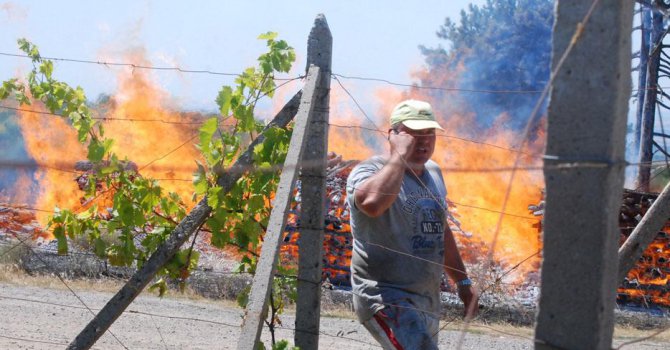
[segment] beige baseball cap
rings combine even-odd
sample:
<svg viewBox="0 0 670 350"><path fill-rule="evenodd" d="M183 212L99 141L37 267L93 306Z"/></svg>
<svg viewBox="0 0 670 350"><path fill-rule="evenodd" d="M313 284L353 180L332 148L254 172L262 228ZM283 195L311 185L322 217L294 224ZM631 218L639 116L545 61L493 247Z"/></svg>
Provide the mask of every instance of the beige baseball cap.
<svg viewBox="0 0 670 350"><path fill-rule="evenodd" d="M390 124L392 125L400 123L411 129L416 130L428 129L432 128L444 130L436 121L431 105L424 101L414 100L410 99L399 103L392 111L390 119Z"/></svg>

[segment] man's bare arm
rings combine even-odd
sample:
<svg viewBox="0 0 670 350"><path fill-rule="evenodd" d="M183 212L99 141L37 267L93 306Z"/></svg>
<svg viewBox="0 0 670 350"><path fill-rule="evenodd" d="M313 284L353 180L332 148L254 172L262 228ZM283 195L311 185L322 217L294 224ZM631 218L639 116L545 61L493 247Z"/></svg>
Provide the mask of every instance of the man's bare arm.
<svg viewBox="0 0 670 350"><path fill-rule="evenodd" d="M370 217L378 217L391 207L391 206L398 196L406 169L406 163L404 158L413 151L416 142L414 137L402 131L398 133L391 130L389 132L389 141L391 149L389 158L383 168L360 184L354 191L354 198L357 208Z"/></svg>
<svg viewBox="0 0 670 350"><path fill-rule="evenodd" d="M445 272L453 281L457 282L467 280L468 276L459 251L457 246L451 229L447 226L444 233L444 246L445 250L444 257ZM472 285L462 285L458 284L458 293L459 297L463 302L465 306L464 315L467 317L472 317L477 314L478 306L478 296L476 291Z"/></svg>

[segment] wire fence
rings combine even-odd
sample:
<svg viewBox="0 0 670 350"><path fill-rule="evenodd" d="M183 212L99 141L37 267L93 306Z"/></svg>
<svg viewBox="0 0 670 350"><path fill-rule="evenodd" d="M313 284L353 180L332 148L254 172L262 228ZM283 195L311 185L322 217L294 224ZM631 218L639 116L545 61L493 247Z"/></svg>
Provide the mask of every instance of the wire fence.
<svg viewBox="0 0 670 350"><path fill-rule="evenodd" d="M478 207L474 206L469 206L475 208L504 214L504 215L520 217L520 218L534 220L539 222L539 218L524 217L517 215L507 213L503 213L500 211L496 211L491 209ZM45 209L16 206L18 208L26 210L31 210L45 212L53 213L53 211L47 210ZM506 274L517 268L524 262L531 258L532 256L517 264L509 271L504 274ZM454 203L458 205L468 206L460 203ZM481 289L484 291L489 288L485 287ZM184 144L182 144L178 147L183 147ZM483 169L473 170L476 171L480 171ZM456 171L459 169L450 169ZM64 285L67 283L63 281ZM186 180L185 178L181 180ZM397 253L402 253L401 251ZM441 266L444 267L446 266Z"/></svg>
<svg viewBox="0 0 670 350"><path fill-rule="evenodd" d="M233 324L231 323L192 317L173 316L130 309L124 312L131 315L141 315L180 321L190 321L234 328L240 328L242 324ZM3 299L35 303L63 308L80 309L90 311L99 311L99 309L91 308L86 306L82 306L50 302L41 300L5 295L0 295L0 300ZM320 331L318 335L323 335L329 337L348 340L354 342L376 347L381 346L366 341L347 336L339 332L336 334L330 334L324 331ZM6 338L28 342L45 342L44 340L14 337L8 337ZM500 333L521 337L516 335L494 328L496 327L489 327L490 330ZM80 301L81 299L67 284L62 278L58 278ZM280 325L277 329L283 329L295 332L296 328ZM453 318L445 321L447 325L456 320ZM425 310L420 311L433 314L431 311ZM440 314L434 314L435 317L440 317ZM288 276L291 277L298 279L296 276ZM54 342L45 341L49 344ZM529 339L526 336L521 338ZM62 343L54 343L60 345ZM81 253L84 254L91 254L89 253Z"/></svg>
<svg viewBox="0 0 670 350"><path fill-rule="evenodd" d="M85 59L69 58L46 56L41 56L41 58L58 62L79 63L102 66L107 68L116 67L124 67L133 69L160 71L170 71L189 74L200 74L218 76L238 77L242 73L225 72L202 69L188 69L177 66L155 66L143 64L127 62L117 62ZM543 90L514 90L472 89L453 87L433 86L416 83L398 82L382 78L359 76L354 76L345 74L335 73L333 75L342 79L373 82L381 83L398 87L425 90L466 93L493 94L540 94ZM6 52L0 52L0 56L28 59L33 59L29 56L24 54L17 54ZM634 93L641 90L656 90L656 88L638 88L631 91ZM274 78L279 81L290 80L296 79L291 77L283 78ZM662 89L670 89L670 87L658 87Z"/></svg>
<svg viewBox="0 0 670 350"><path fill-rule="evenodd" d="M125 314L132 317L133 315L146 316L169 320L180 321L189 321L217 326L221 326L235 329L239 329L241 325L233 323L203 318L169 315L158 313L137 310L133 308L126 310ZM62 308L89 310L84 306L51 302L37 299L21 297L0 294L0 300L5 299L38 304ZM319 334L327 337L350 341L354 343L361 344L375 348L380 348L380 346L374 343L349 336L341 331L333 334L323 331L319 331ZM534 341L531 337L509 332L494 326L487 325L486 322L474 325L473 328L484 328L490 331L503 335L519 338L526 341ZM56 342L49 340L12 336L4 335L2 338L29 343L40 343L58 345L66 345L66 342ZM452 317L447 319L443 319L442 331L457 320L457 317ZM665 330L660 330L643 338L636 340L637 342L647 340L662 333ZM276 328L296 332L295 328L285 325L281 325ZM474 320L486 320L488 310L484 312ZM635 344L635 341L623 343L616 349ZM356 332L364 332L361 326ZM90 308L90 310L96 312L100 309ZM49 313L48 308L44 313Z"/></svg>
<svg viewBox="0 0 670 350"><path fill-rule="evenodd" d="M386 79L350 76L333 73L332 77L349 97L365 119L375 127L371 128L362 126L330 124L331 127L354 129L375 133L384 138L387 132L379 128L357 100L339 79L373 81L403 87L454 92L493 94L528 94L539 95L538 102L527 123L520 146L515 149L452 135L437 135L441 137L499 149L511 152L516 155L513 166L478 168L446 167L442 169L448 172L478 173L493 172L511 172L504 201L500 210L453 202L456 205L499 214L494 237L488 248L485 271L494 263L493 255L502 226L503 217L512 217L539 222L539 218L508 213L506 210L515 173L519 171L542 171L558 169L593 168L662 164L666 162L631 163L624 161L576 160L565 160L549 155L544 155L523 151L524 145L528 139L530 126L537 117L541 103L545 99L553 80L548 82L545 89L536 91L510 90L482 90L427 86L394 82ZM202 70L193 70L176 67L161 67L118 62L108 62L52 57L42 57L56 61L125 67L133 69L141 69L171 71L186 73L231 76L237 76L240 74ZM127 310L127 314L133 314L181 321L185 320L235 328L241 325L195 318L164 315L133 310ZM84 302L62 277L55 275L79 301L83 306L52 303L1 295L0 299L17 300L39 303L54 306L89 310L92 315L94 310L88 307ZM54 166L34 163L2 162L0 168L41 168L79 174L80 172L67 170L67 166ZM192 124L197 125L200 121L171 121L158 119L94 117L98 120L133 122L157 122L171 124ZM498 280L486 285L479 285L481 293L485 293L503 278L541 253L538 251L516 263L500 275ZM444 269L452 269L452 267L398 250L378 242L362 242L370 245L374 245L393 253L435 264ZM537 160L568 161L568 163L556 164L549 163L536 166L519 166L521 156L529 156ZM142 166L141 171L156 162L166 158L195 139L196 134L171 150ZM551 75L553 79L560 68L562 63L579 41L579 31L576 31L574 41L567 49ZM1 335L2 338L56 345L66 345L63 343ZM60 116L59 114L1 105L0 108L21 112L46 114ZM479 325L495 332L534 341L534 339L509 333L486 325ZM54 213L46 209L9 204L8 206L25 210ZM27 244L26 238L3 252L3 256L19 246L25 246L33 252L34 248ZM340 334L330 334L321 331L320 335L362 342L358 339L346 337ZM654 337L664 331L664 329L647 337L631 342L622 344L619 348ZM591 8L581 23L585 26L598 1L594 0ZM471 319L467 319L461 333L460 345ZM29 58L28 56L0 52L2 56ZM445 320L441 331L455 319ZM115 335L110 333L122 347L127 348ZM165 179L171 181L191 181L191 179ZM476 282L485 280L483 275L475 277ZM275 80L293 81L302 77ZM416 309L421 312L433 314L433 311ZM425 183L420 184L434 196ZM295 332L292 327L280 327ZM378 347L374 344L363 341L367 345ZM444 211L448 213L448 207L443 207ZM437 204L442 202L435 197ZM162 332L160 338L165 342Z"/></svg>
<svg viewBox="0 0 670 350"><path fill-rule="evenodd" d="M84 301L78 293L74 291L66 281L60 274L55 274L55 276L65 287L79 302L91 315L95 317L96 315L93 311ZM129 348L109 329L105 332L110 334L116 341L119 345L125 349ZM33 248L28 244L27 244L25 239L19 241L19 244L25 247L33 253L34 253ZM37 254L33 254L36 258L42 262L45 266L49 266L49 264L41 255ZM16 247L12 247L10 250L14 249ZM0 258L5 255L4 253Z"/></svg>
<svg viewBox="0 0 670 350"><path fill-rule="evenodd" d="M341 336L343 335L337 335L339 334L332 335L322 332L319 334L327 336L340 338L345 339L346 337ZM357 342L359 342L361 341L354 338L349 339L349 340ZM89 254L90 256L90 253L82 253L85 254ZM31 341L29 340L24 340L27 341ZM288 328L286 329L290 329L292 328Z"/></svg>
<svg viewBox="0 0 670 350"><path fill-rule="evenodd" d="M484 210L509 216L511 216L538 221L540 220L538 218L530 217L526 217L518 215L507 213L500 211L474 206L470 206L466 204L458 203L453 204ZM461 169L455 168L453 169L447 169L450 171L470 171L474 172L493 171L508 171L512 168L508 168L500 169L502 168L480 169ZM45 212L50 213L54 212L46 209L34 208L23 206L11 206L18 208L26 210L31 210ZM517 264L509 271L504 274L506 274L517 268L524 262L531 258L532 256ZM546 168L546 164L545 167L536 167L525 169L528 170L542 170ZM179 145L175 150L193 140L191 139ZM167 154L158 158L160 159L164 158L170 154L174 152L174 149ZM597 166L605 166L598 162ZM185 181L191 181L188 179L178 179ZM489 288L482 288L483 291ZM446 268L443 264L441 267ZM626 164L629 165L636 165L634 164ZM396 252L400 254L403 252ZM575 165L578 166L584 166L582 165ZM593 164L588 166L594 166Z"/></svg>

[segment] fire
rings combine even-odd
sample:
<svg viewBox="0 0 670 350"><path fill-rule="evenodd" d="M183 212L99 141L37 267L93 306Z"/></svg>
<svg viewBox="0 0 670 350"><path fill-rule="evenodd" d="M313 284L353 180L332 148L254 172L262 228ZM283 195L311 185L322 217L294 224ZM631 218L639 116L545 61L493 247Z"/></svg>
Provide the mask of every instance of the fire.
<svg viewBox="0 0 670 350"><path fill-rule="evenodd" d="M196 144L197 124L178 124L195 120L195 118L186 118L178 112L178 108L170 103L170 96L151 80L147 70L122 70L118 77L118 88L108 104L109 110L103 117L111 118L105 122L105 128L110 136L115 139L113 151L121 157L125 157L138 165L142 176L161 179L161 184L166 190L178 193L182 199L189 199L193 191L191 182L187 181L195 170L195 161L200 155L193 145ZM124 60L149 65L142 51L128 53ZM152 121L136 121L130 122L123 119L139 119Z"/></svg>
<svg viewBox="0 0 670 350"><path fill-rule="evenodd" d="M444 175L449 191L448 198L455 203L456 210L463 230L472 234L473 238L481 241L489 247L497 233L497 241L494 255L496 260L510 265L514 265L535 254L541 249L540 236L536 226L540 219L528 215L527 208L529 204L540 202L543 179L541 171L517 170L511 183L512 171L477 171L498 168L512 168L519 153L512 150L517 148L519 136L517 132L495 125L479 140L488 144L503 147L504 149L448 137L439 137L434 158L445 170ZM446 133L459 135L460 115L451 115L443 121ZM542 165L539 158L521 155L519 168ZM539 256L520 266L518 271L521 275L529 271L534 271L538 268ZM512 215L503 215L499 231L495 233L500 217L500 210ZM511 190L507 203L503 209L505 196L511 184ZM532 145L531 149L537 149L542 145ZM465 172L458 169L470 169Z"/></svg>
<svg viewBox="0 0 670 350"><path fill-rule="evenodd" d="M331 173L327 180L326 193L326 207L328 211L326 215L323 244L322 273L322 278L334 285L349 285L350 275L350 265L352 254L352 239L351 228L349 224L350 215L346 202L346 184L347 178L355 163L342 161L341 157L330 154L329 159L329 169ZM288 216L284 234L284 243L281 247L280 256L282 265L297 268L299 255L299 233L300 192L296 189L291 206L291 210Z"/></svg>
<svg viewBox="0 0 670 350"><path fill-rule="evenodd" d="M625 282L618 290L620 300L646 304L651 303L661 305L670 306L670 277L667 273L670 262L670 244L668 244L670 235L670 224L666 224L663 230L664 234L659 234L656 238L645 250L635 267L629 271Z"/></svg>
<svg viewBox="0 0 670 350"><path fill-rule="evenodd" d="M118 76L118 88L107 102L99 106L97 118L101 118L105 131L105 136L115 140L113 151L122 159L126 158L138 165L142 176L159 179L164 190L178 193L185 202L190 200L193 189L190 181L198 154L195 147L199 116L194 113L187 115L177 112L178 108L169 102L170 98L151 78L147 71L135 70L121 70ZM19 199L20 191L15 191L18 196L12 196L14 200L32 201L37 208L52 210L56 207L76 210L81 208L80 198L82 194L75 181L74 162L86 159L86 147L78 142L76 132L65 119L48 114L25 112L19 112L19 123L27 152L39 165L31 180L25 176L16 182L25 188L32 188L27 184L36 183L38 189ZM123 59L150 65L140 52L133 52ZM50 214L38 211L37 216L40 223L44 226ZM32 109L47 112L37 103L33 103ZM130 121L126 119L147 120L151 121Z"/></svg>
<svg viewBox="0 0 670 350"><path fill-rule="evenodd" d="M86 148L78 142L76 131L62 118L47 114L28 112L19 112L19 118L18 123L22 132L27 153L41 166L36 169L33 180L27 179L27 175L20 178L18 182L25 185L34 181L37 185L38 189L36 194L35 207L46 210L51 210L56 207L65 208L76 208L79 204L81 193L74 180L75 176L73 164L78 160L86 159ZM39 222L44 225L50 216L48 212L38 211L36 215ZM34 102L32 109L42 112L47 111Z"/></svg>
<svg viewBox="0 0 670 350"><path fill-rule="evenodd" d="M354 110L354 106L349 103L349 98L344 92L333 85L330 96L330 121L328 145L328 150L342 156L343 159L365 159L375 154L372 146L365 141L376 137L366 137L366 134L378 134L374 125L368 126L362 126L366 123L360 116L360 111ZM362 127L368 128L373 130L362 129Z"/></svg>
<svg viewBox="0 0 670 350"><path fill-rule="evenodd" d="M19 176L16 182L14 182L11 189L3 189L0 194L0 199L6 202L10 201L16 204L26 204L31 202L31 193L35 192L35 184L32 180L31 174L27 170L23 169L18 172Z"/></svg>

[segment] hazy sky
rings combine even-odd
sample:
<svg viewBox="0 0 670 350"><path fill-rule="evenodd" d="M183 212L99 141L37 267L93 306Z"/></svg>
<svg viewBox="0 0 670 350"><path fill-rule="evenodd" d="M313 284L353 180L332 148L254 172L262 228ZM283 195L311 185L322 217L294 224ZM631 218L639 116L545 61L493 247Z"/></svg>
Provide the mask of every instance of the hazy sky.
<svg viewBox="0 0 670 350"><path fill-rule="evenodd" d="M188 69L236 73L255 63L256 57L264 51L264 43L255 38L266 31L276 31L296 49L298 59L292 76L298 75L303 71L307 36L317 13L325 13L334 38L333 72L342 74L383 78L395 81L411 82L410 72L424 64L417 45L436 46L442 42L434 34L446 17L457 19L461 10L471 3L482 4L484 0L370 1L188 1L65 1L0 1L0 53L18 53L16 38L24 37L38 45L43 56L121 62L129 62L125 52L140 50L154 66L177 66ZM182 74L168 71L151 73L183 108L214 109L214 98L221 85L231 82L230 78L208 75ZM91 100L101 93L115 91L117 71L123 68L62 62L56 65L57 78L83 87ZM0 56L0 79L4 80L26 71L30 67L27 59ZM364 94L374 88L352 82Z"/></svg>

